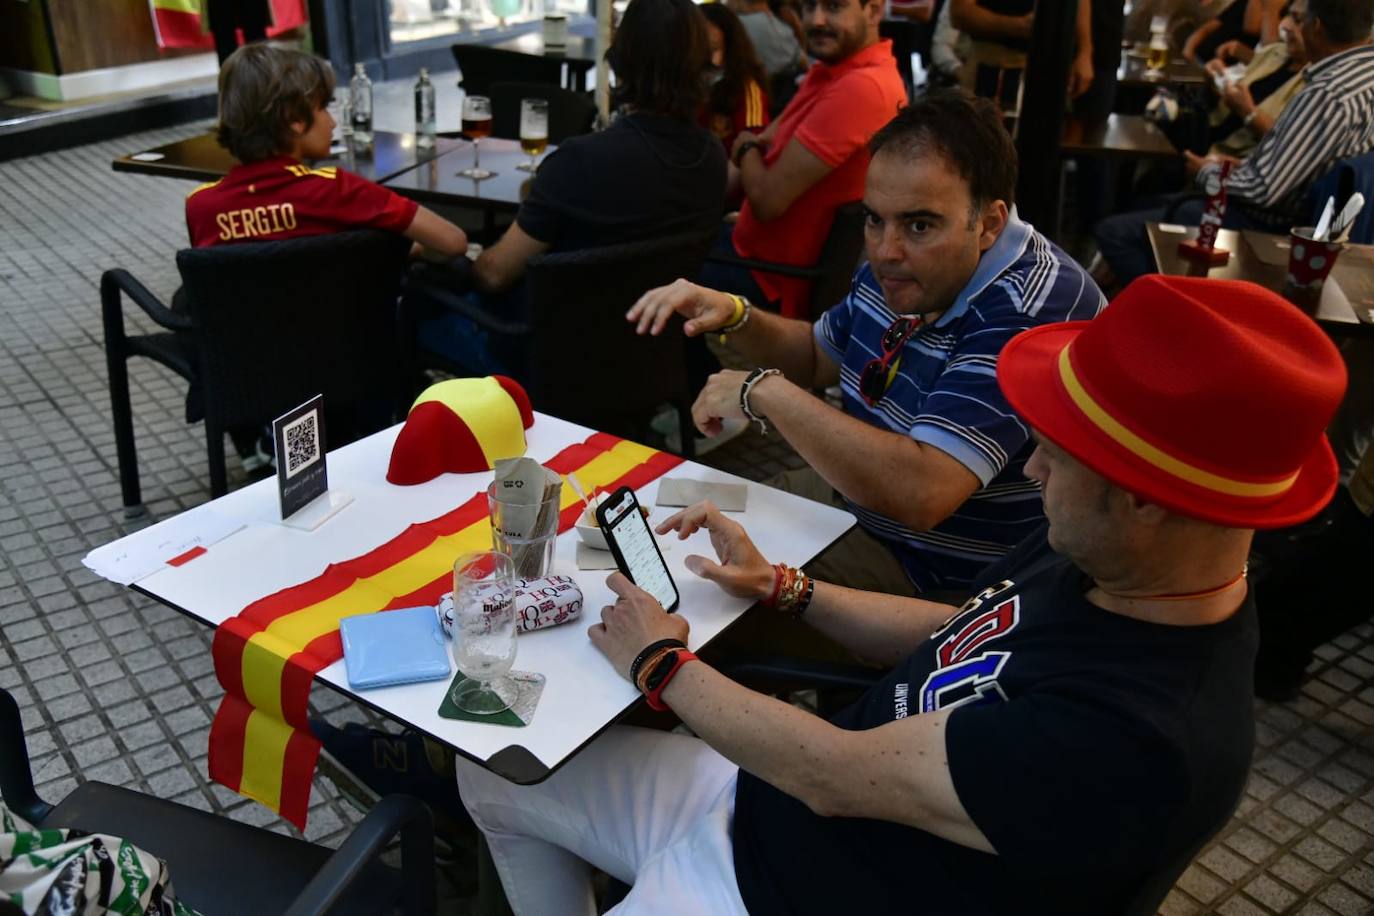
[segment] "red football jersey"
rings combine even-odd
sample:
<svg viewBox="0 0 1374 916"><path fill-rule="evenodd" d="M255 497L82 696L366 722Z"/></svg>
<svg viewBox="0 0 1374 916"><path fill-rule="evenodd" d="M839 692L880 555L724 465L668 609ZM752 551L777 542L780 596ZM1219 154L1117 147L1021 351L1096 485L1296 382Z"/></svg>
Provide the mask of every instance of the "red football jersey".
<svg viewBox="0 0 1374 916"><path fill-rule="evenodd" d="M417 211L418 204L350 172L333 167L311 168L290 157L279 157L233 167L224 179L197 187L186 199L186 216L192 246L197 248L229 243L276 240L333 233L358 228L375 228L399 233L408 228Z"/></svg>
<svg viewBox="0 0 1374 916"><path fill-rule="evenodd" d="M720 138L727 154L731 152L736 138L741 131L760 132L770 122L767 98L762 89L756 82L749 80L735 110L730 116L704 108L698 122Z"/></svg>

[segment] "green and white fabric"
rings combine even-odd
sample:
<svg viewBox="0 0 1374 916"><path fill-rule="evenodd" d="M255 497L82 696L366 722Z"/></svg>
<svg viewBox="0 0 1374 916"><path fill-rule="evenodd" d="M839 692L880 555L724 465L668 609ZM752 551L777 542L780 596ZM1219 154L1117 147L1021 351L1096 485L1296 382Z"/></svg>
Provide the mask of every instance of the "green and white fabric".
<svg viewBox="0 0 1374 916"><path fill-rule="evenodd" d="M18 905L24 913L57 916L102 916L109 913L124 916L198 916L194 910L176 901L166 863L118 837L69 829L38 829L0 805L0 899Z"/></svg>

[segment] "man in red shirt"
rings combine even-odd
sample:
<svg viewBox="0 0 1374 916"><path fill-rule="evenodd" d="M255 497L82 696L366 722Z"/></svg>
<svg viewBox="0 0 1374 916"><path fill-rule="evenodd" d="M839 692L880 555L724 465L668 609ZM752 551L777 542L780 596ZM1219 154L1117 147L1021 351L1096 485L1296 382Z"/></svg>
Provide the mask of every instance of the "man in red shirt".
<svg viewBox="0 0 1374 916"><path fill-rule="evenodd" d="M803 0L809 53L818 60L778 119L760 134L741 132L733 146L731 181L746 197L737 222L721 246L726 252L786 264L808 266L817 260L838 206L861 198L868 163L867 142L908 100L889 42L878 37L883 5L879 0ZM708 264L700 279L703 286L738 293L758 302L779 302L785 316L808 315L809 283L799 279Z"/></svg>
<svg viewBox="0 0 1374 916"><path fill-rule="evenodd" d="M328 158L335 120L325 109L334 91L334 76L327 63L303 52L272 44L253 44L240 49L227 60L219 75L220 119L216 139L240 161L223 179L197 187L187 198L186 216L193 247L242 242L282 240L361 228L376 228L402 234L443 258L464 254L468 240L461 229L404 197L342 169L308 167L302 160Z"/></svg>

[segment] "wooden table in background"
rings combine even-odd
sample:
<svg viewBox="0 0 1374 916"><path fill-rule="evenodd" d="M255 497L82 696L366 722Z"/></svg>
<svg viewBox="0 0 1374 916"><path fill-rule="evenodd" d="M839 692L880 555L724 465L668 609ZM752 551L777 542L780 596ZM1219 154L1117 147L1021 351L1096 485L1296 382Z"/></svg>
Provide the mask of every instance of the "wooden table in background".
<svg viewBox="0 0 1374 916"><path fill-rule="evenodd" d="M1074 117L1066 119L1060 147L1062 154L1080 156L1098 156L1130 160L1153 159L1174 159L1179 155L1172 143L1154 123L1139 115L1112 114L1103 122Z"/></svg>
<svg viewBox="0 0 1374 916"><path fill-rule="evenodd" d="M1177 253L1177 245L1181 240L1197 237L1197 226L1185 228L1150 222L1146 231L1160 272L1168 275L1207 277L1215 279L1247 280L1282 294L1287 270L1288 239L1283 236L1251 230L1220 230L1216 245L1231 252L1231 258L1224 264L1210 267L1184 258ZM1339 257L1323 288L1315 317L1329 331L1342 334L1374 334L1374 245L1350 245Z"/></svg>
<svg viewBox="0 0 1374 916"><path fill-rule="evenodd" d="M212 132L115 159L112 164L113 170L159 176L212 182L225 176L238 161L216 141ZM348 170L372 181L380 183L458 147L461 142L440 136L431 150L417 147L414 134L377 131L370 150L364 152L347 143L341 154L312 162L315 167L334 166Z"/></svg>

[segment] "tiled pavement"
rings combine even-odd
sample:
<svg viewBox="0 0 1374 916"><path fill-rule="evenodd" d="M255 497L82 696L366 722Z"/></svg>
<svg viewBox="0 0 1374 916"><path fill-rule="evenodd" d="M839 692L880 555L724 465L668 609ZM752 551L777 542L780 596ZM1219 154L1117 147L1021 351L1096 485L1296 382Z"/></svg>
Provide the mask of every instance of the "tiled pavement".
<svg viewBox="0 0 1374 916"><path fill-rule="evenodd" d="M41 795L57 800L84 778L115 782L284 832L291 829L264 809L206 780L207 728L221 692L211 672L208 632L156 603L94 577L79 563L85 552L124 533L105 383L97 288L101 270L125 266L162 297L176 286L173 252L184 243L183 182L112 173L108 162L117 155L193 133L197 124L0 164L0 640L0 684L19 698ZM1238 817L1189 870L1162 908L1168 914L1220 913L1364 914L1374 912L1374 631L1365 624L1322 648L1314 677L1297 700L1283 705L1259 703L1259 744L1249 787ZM202 429L181 422L183 388L169 374L145 361L134 362L131 375L146 501L154 517L165 517L208 498ZM707 459L756 479L782 469L794 460L783 444L749 435ZM336 845L357 817L326 780L317 780L307 838ZM313 703L337 722L367 717L358 707L321 688ZM231 457L231 485L242 479Z"/></svg>

